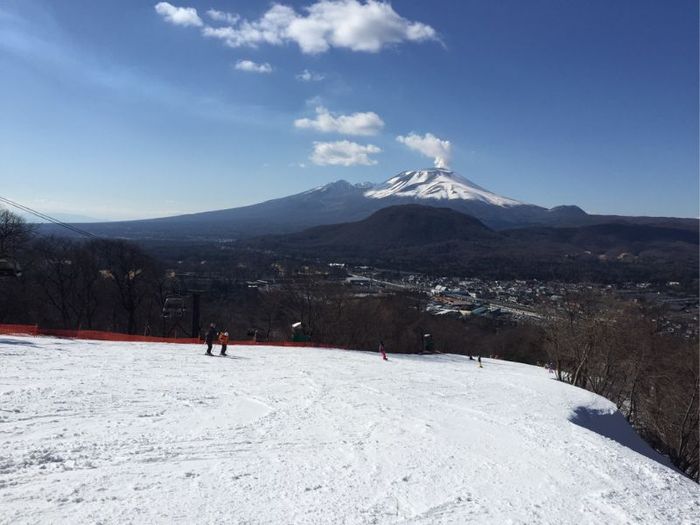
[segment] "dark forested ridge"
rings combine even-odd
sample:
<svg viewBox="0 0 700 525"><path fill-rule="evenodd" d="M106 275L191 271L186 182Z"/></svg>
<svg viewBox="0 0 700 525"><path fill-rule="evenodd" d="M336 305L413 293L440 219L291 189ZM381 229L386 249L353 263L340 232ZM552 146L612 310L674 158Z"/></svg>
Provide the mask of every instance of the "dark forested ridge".
<svg viewBox="0 0 700 525"><path fill-rule="evenodd" d="M698 252L698 227L692 228L685 222L682 227L647 224L612 223L574 227L535 227L496 231L489 228L480 221L451 209L411 205L388 207L361 221L313 228L300 233L259 238L244 242L245 246L296 256L376 265L438 274L479 276L489 278L525 278L579 280L606 282L621 280L681 280L690 284L697 278Z"/></svg>

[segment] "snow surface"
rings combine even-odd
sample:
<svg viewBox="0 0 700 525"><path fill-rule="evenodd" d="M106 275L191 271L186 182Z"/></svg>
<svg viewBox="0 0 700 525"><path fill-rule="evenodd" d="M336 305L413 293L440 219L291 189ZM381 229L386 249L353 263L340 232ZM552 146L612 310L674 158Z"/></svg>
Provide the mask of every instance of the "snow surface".
<svg viewBox="0 0 700 525"><path fill-rule="evenodd" d="M392 197L404 197L420 199L459 200L474 200L501 207L506 207L522 205L520 201L500 196L481 187L454 172L443 169L430 169L415 171L405 171L391 178L383 184L365 192L366 197L378 199Z"/></svg>
<svg viewBox="0 0 700 525"><path fill-rule="evenodd" d="M700 523L700 489L668 466L632 432L608 401L588 392L557 382L542 368L486 359L482 368L462 356L393 356L385 363L374 353L302 348L232 347L233 358L205 357L200 346L85 341L0 336L0 523L349 523L455 523Z"/></svg>

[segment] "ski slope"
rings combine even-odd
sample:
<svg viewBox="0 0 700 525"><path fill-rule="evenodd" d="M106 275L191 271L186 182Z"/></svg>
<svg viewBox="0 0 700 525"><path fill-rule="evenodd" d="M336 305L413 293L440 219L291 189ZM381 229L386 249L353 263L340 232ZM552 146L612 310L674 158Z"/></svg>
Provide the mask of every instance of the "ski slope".
<svg viewBox="0 0 700 525"><path fill-rule="evenodd" d="M700 523L700 489L668 466L635 435L607 400L555 381L541 368L485 359L483 369L462 356L391 356L387 363L372 353L302 348L232 347L232 358L205 357L201 346L103 342L0 336L0 523L248 523L322 524L607 523Z"/></svg>

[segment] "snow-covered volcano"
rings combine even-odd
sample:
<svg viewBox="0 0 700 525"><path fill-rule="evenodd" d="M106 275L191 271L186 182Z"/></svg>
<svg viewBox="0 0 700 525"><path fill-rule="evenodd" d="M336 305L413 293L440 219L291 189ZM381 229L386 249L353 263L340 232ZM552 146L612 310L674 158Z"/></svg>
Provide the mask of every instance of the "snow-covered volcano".
<svg viewBox="0 0 700 525"><path fill-rule="evenodd" d="M525 203L509 198L500 196L481 187L462 176L450 170L436 168L413 171L406 171L402 172L383 183L365 192L366 197L377 199L396 197L423 199L452 200L464 200L479 201L501 207L508 207L521 205Z"/></svg>
<svg viewBox="0 0 700 525"><path fill-rule="evenodd" d="M366 183L354 184L341 179L300 193L247 206L148 220L81 225L96 235L106 237L193 239L212 238L242 238L260 235L298 232L310 227L363 220L380 209L395 205L410 204L449 208L475 217L494 230L535 225L571 225L586 223L588 216L583 210L574 206L561 206L549 209L496 194L447 169L432 168L428 169L404 171L381 183ZM50 225L44 225L41 230L46 233L66 234L62 227L60 232Z"/></svg>

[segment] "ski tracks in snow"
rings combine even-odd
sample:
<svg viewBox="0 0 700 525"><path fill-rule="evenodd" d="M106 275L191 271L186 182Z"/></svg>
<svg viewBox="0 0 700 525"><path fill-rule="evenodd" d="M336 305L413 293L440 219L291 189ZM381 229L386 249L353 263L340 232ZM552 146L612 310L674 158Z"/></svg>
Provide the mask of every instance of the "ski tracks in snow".
<svg viewBox="0 0 700 525"><path fill-rule="evenodd" d="M374 353L299 348L231 347L235 359L205 358L202 347L87 342L40 338L19 338L4 346L0 337L0 503L3 509L0 523L62 522L67 523L342 523L353 524L386 523L691 523L700 521L698 487L671 470L607 438L568 421L577 406L610 407L606 400L551 380L543 369L485 359L483 369L462 356L393 356L385 363Z"/></svg>

